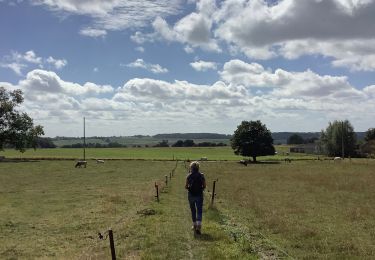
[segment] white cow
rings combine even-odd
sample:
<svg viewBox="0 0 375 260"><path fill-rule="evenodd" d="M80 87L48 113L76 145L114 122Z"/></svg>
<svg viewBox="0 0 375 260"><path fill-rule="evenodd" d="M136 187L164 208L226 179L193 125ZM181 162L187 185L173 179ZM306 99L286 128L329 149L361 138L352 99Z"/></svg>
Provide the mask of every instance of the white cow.
<svg viewBox="0 0 375 260"><path fill-rule="evenodd" d="M334 157L334 159L332 160L339 162L341 162L343 159L340 157Z"/></svg>

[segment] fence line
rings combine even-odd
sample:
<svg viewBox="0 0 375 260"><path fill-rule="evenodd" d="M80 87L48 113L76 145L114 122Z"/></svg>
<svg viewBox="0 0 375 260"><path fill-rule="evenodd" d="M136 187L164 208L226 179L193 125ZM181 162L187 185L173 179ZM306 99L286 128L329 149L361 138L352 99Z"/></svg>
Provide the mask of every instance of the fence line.
<svg viewBox="0 0 375 260"><path fill-rule="evenodd" d="M109 235L109 230L113 230L122 222L127 218L129 218L129 216L133 216L136 215L137 211L133 210L130 215L129 212L128 212L115 222L112 226L112 228L109 228L103 231L99 231L97 234L97 239L96 239L81 253L79 255L78 259L81 259L86 256L87 257L91 258L91 253L93 249L99 246L100 242L107 240L107 239ZM165 180L161 180L161 179L155 181L155 186L158 186L159 191L160 191L164 190L167 186L168 180L167 181L168 176L166 175L165 174L166 179ZM174 174L176 169L177 169L179 161L180 160L176 159L176 163L174 167L171 171L171 176L169 182L171 186L171 178ZM111 245L111 252L112 250L112 243ZM158 202L159 200L161 198L158 198ZM117 257L117 259L121 259L119 258ZM113 246L114 248L114 243Z"/></svg>

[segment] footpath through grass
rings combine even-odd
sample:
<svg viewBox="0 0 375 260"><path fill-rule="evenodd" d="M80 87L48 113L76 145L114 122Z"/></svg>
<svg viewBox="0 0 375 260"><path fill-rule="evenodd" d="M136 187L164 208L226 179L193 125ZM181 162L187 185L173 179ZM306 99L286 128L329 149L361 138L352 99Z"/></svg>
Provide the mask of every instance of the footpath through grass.
<svg viewBox="0 0 375 260"><path fill-rule="evenodd" d="M203 224L202 235L195 235L191 228L192 225L190 211L187 200L187 193L184 188L186 175L186 170L180 166L177 169L168 186L163 189L160 198L160 202L155 202L150 205L151 209L157 214L143 216L132 224L119 231L127 234L123 240L118 240L119 256L126 258L132 257L146 259L257 259L257 255L245 244L235 240L231 235L229 231L225 229L224 217L216 208L209 208L209 199L207 195L204 203Z"/></svg>

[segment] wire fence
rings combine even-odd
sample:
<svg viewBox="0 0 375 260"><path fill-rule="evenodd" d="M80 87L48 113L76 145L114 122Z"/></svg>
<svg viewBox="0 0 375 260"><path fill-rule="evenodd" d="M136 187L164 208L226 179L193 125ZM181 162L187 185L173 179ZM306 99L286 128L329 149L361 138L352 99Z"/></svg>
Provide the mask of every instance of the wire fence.
<svg viewBox="0 0 375 260"><path fill-rule="evenodd" d="M89 236L93 238L91 242L77 257L77 259L90 259L95 258L95 255L93 254L94 250L98 251L102 247L107 247L104 242L104 241L108 240L109 235L112 230L119 230L121 225L123 224L125 220L142 212L137 210L133 210L129 212L129 211L114 222L112 224L109 228L99 231L91 236ZM164 178L160 178L155 181L156 194L155 196L157 201L160 202L160 193L164 191L168 186L168 184L171 185L171 181L173 177L178 166L179 160L176 159L176 163L169 173L169 177L165 174ZM111 248L112 259L122 259L115 255L113 255L114 249L114 244L109 245ZM113 252L112 250L113 246Z"/></svg>

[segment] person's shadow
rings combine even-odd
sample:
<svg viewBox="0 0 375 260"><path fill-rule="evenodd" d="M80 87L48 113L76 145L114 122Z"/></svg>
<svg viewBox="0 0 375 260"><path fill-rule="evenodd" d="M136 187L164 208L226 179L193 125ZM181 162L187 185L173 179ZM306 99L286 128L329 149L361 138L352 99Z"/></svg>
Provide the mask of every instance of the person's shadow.
<svg viewBox="0 0 375 260"><path fill-rule="evenodd" d="M194 238L198 240L207 241L213 241L217 240L211 235L206 233L199 234L201 235L194 233Z"/></svg>

